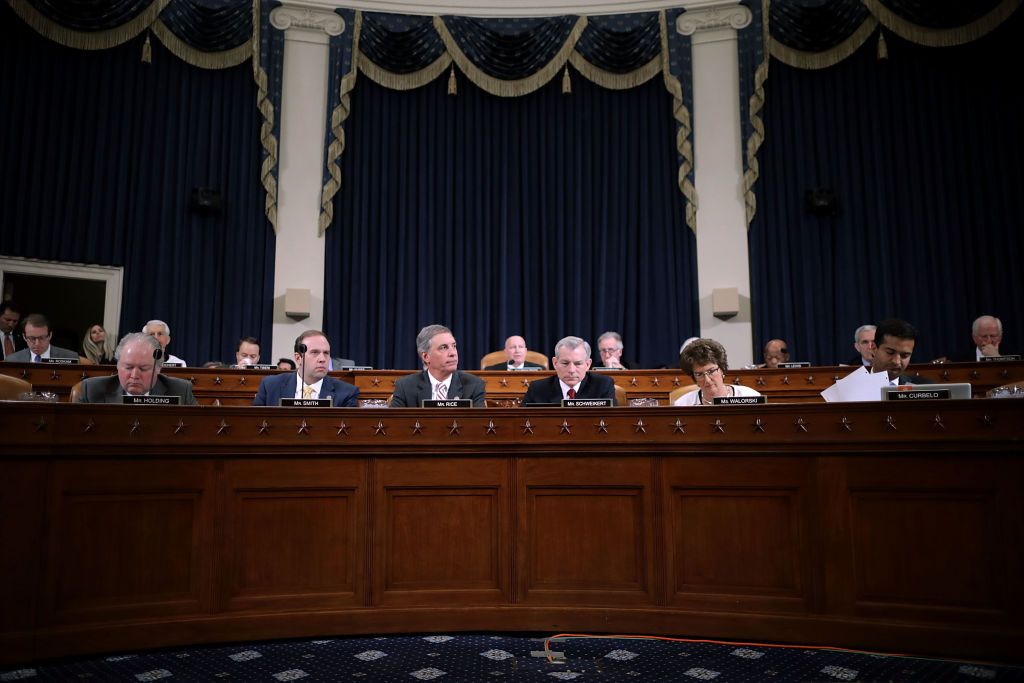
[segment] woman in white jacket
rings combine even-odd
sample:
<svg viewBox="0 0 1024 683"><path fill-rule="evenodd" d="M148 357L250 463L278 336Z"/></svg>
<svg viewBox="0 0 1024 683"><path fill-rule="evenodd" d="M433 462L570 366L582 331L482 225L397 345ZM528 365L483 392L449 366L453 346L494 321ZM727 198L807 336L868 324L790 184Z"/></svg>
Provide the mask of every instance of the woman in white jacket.
<svg viewBox="0 0 1024 683"><path fill-rule="evenodd" d="M759 392L748 387L725 383L725 373L728 368L727 355L723 346L715 340L701 338L685 345L680 355L680 367L693 378L698 388L683 395L674 401L674 406L688 406L711 405L714 398L737 396L760 396Z"/></svg>

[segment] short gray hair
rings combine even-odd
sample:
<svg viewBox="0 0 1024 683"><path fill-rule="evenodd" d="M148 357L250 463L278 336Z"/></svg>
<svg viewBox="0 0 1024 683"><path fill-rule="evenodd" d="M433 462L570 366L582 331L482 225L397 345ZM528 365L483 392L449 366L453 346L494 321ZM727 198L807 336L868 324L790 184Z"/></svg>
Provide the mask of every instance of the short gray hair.
<svg viewBox="0 0 1024 683"><path fill-rule="evenodd" d="M572 336L566 336L558 341L554 348L554 356L557 357L560 349L564 347L570 350L570 351L581 346L585 348L587 358L591 358L591 348L588 342L580 337Z"/></svg>
<svg viewBox="0 0 1024 683"><path fill-rule="evenodd" d="M602 340L610 338L615 340L616 344L616 349L620 351L623 347L622 338L617 332L611 331L606 331L598 337L597 343L599 347L602 341Z"/></svg>
<svg viewBox="0 0 1024 683"><path fill-rule="evenodd" d="M142 333L153 334L147 331L150 326L156 325L160 325L164 327L167 335L170 336L170 330L169 325L165 322L161 320L150 320L143 326Z"/></svg>
<svg viewBox="0 0 1024 683"><path fill-rule="evenodd" d="M1001 320L995 316L987 315L982 315L975 320L972 325L972 335L977 334L979 328L983 321L990 319L994 320L996 324L998 332L1001 335L1003 331Z"/></svg>
<svg viewBox="0 0 1024 683"><path fill-rule="evenodd" d="M429 353L431 346L431 341L436 335L444 333L452 334L450 329L440 324L431 324L422 328L418 334L416 339L417 351L420 353Z"/></svg>
<svg viewBox="0 0 1024 683"><path fill-rule="evenodd" d="M855 330L854 339L855 344L858 342L859 336L862 332L870 330L870 331L874 331L877 329L875 325L870 324L866 324L859 327Z"/></svg>
<svg viewBox="0 0 1024 683"><path fill-rule="evenodd" d="M147 333L141 332L127 333L119 342L115 350L115 359L119 361L121 357L123 350L128 344L139 342L143 343L151 347L153 351L162 350L159 341L153 336ZM160 358L155 359L154 367L157 368L161 367L164 359L162 352Z"/></svg>

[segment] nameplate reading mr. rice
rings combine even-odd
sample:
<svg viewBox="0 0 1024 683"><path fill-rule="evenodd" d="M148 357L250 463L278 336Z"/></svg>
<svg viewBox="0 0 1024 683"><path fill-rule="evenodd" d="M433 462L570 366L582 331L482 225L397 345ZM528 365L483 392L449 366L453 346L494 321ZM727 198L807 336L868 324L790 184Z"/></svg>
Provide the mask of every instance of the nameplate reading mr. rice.
<svg viewBox="0 0 1024 683"><path fill-rule="evenodd" d="M181 397L176 395L161 395L157 396L135 395L124 394L122 397L123 404L128 405L179 405L181 402Z"/></svg>
<svg viewBox="0 0 1024 683"><path fill-rule="evenodd" d="M609 398L581 399L577 397L572 399L564 399L561 403L561 407L613 407L613 399Z"/></svg>
<svg viewBox="0 0 1024 683"><path fill-rule="evenodd" d="M279 405L283 407L321 408L327 408L332 407L332 400L329 398L303 399L305 398L280 398Z"/></svg>
<svg viewBox="0 0 1024 683"><path fill-rule="evenodd" d="M421 407L426 408L473 408L472 400L467 398L460 398L456 399L427 399L421 401Z"/></svg>

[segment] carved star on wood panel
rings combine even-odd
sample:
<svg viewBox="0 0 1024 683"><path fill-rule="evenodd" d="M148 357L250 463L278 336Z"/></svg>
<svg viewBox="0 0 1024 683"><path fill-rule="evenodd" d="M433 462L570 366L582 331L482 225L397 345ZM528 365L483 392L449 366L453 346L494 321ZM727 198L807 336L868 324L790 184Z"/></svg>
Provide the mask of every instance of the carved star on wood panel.
<svg viewBox="0 0 1024 683"><path fill-rule="evenodd" d="M35 432L47 431L47 423L44 417L40 416L37 422L34 423Z"/></svg>
<svg viewBox="0 0 1024 683"><path fill-rule="evenodd" d="M714 423L710 424L714 432L725 433L725 425L720 418L717 418Z"/></svg>
<svg viewBox="0 0 1024 683"><path fill-rule="evenodd" d="M387 435L386 427L383 422L379 420L377 424L374 427L374 435L381 435L386 437Z"/></svg>
<svg viewBox="0 0 1024 683"><path fill-rule="evenodd" d="M271 425L264 419L258 427L258 434L262 435L268 433Z"/></svg>
<svg viewBox="0 0 1024 683"><path fill-rule="evenodd" d="M412 432L413 430L413 435L422 435L423 425L419 420L415 420L417 421L411 426Z"/></svg>
<svg viewBox="0 0 1024 683"><path fill-rule="evenodd" d="M187 429L188 425L184 423L183 419L179 419L175 427L174 433L179 434L183 432Z"/></svg>
<svg viewBox="0 0 1024 683"><path fill-rule="evenodd" d="M84 371L82 371L80 375L80 380L84 380L88 378L88 374Z"/></svg>
<svg viewBox="0 0 1024 683"><path fill-rule="evenodd" d="M815 384L815 380L814 375L808 375L805 380L807 385L813 385Z"/></svg>
<svg viewBox="0 0 1024 683"><path fill-rule="evenodd" d="M948 380L950 377L950 372L947 368L941 371L941 376L943 380Z"/></svg>
<svg viewBox="0 0 1024 683"><path fill-rule="evenodd" d="M197 383L197 379L195 376L191 376L190 375L189 380L192 385L194 385Z"/></svg>
<svg viewBox="0 0 1024 683"><path fill-rule="evenodd" d="M766 426L761 418L757 418L753 424L754 431L757 432L766 433Z"/></svg>
<svg viewBox="0 0 1024 683"><path fill-rule="evenodd" d="M83 433L88 433L92 432L96 425L95 421L91 417L88 422L84 425Z"/></svg>
<svg viewBox="0 0 1024 683"><path fill-rule="evenodd" d="M528 387L530 383L529 380L524 378L521 383L523 387Z"/></svg>
<svg viewBox="0 0 1024 683"><path fill-rule="evenodd" d="M660 386L660 379L656 376L654 376L651 380L651 384L656 387Z"/></svg>
<svg viewBox="0 0 1024 683"><path fill-rule="evenodd" d="M219 376L215 376L213 381L214 385L222 385L223 383L223 379L218 375Z"/></svg>
<svg viewBox="0 0 1024 683"><path fill-rule="evenodd" d="M571 431L572 425L569 424L565 418L561 425L561 429L560 434L570 434L571 436Z"/></svg>
<svg viewBox="0 0 1024 683"><path fill-rule="evenodd" d="M493 420L489 420L486 426L485 430L485 434L490 435L496 435L497 429L495 424Z"/></svg>
<svg viewBox="0 0 1024 683"><path fill-rule="evenodd" d="M684 434L686 433L685 429L686 423L683 423L678 417L672 425L673 429L673 434L680 433Z"/></svg>
<svg viewBox="0 0 1024 683"><path fill-rule="evenodd" d="M807 422L802 417L798 417L794 424L797 430L804 433L808 432L807 426Z"/></svg>
<svg viewBox="0 0 1024 683"><path fill-rule="evenodd" d="M788 376L787 374L787 376L783 376L781 384L788 385L790 384L790 380Z"/></svg>
<svg viewBox="0 0 1024 683"><path fill-rule="evenodd" d="M342 420L336 427L337 429L336 436L339 436L343 434L347 436L349 435L349 428L347 424Z"/></svg>
<svg viewBox="0 0 1024 683"><path fill-rule="evenodd" d="M502 377L499 382L502 387L508 387L508 383L507 378L503 377Z"/></svg>
<svg viewBox="0 0 1024 683"><path fill-rule="evenodd" d="M27 379L29 375L29 374L28 370L24 369L20 372L20 377L23 379Z"/></svg>
<svg viewBox="0 0 1024 683"><path fill-rule="evenodd" d="M217 434L219 435L227 433L231 429L231 425L227 423L223 418L218 426Z"/></svg>
<svg viewBox="0 0 1024 683"><path fill-rule="evenodd" d="M673 377L672 381L673 387L677 387L681 386L681 383L678 377Z"/></svg>
<svg viewBox="0 0 1024 683"><path fill-rule="evenodd" d="M637 422L633 424L635 434L643 433L646 434L646 426L642 419L643 418L638 418Z"/></svg>
<svg viewBox="0 0 1024 683"><path fill-rule="evenodd" d="M897 429L894 418L891 416L886 416L886 425L893 431L897 431Z"/></svg>
<svg viewBox="0 0 1024 683"><path fill-rule="evenodd" d="M304 418L297 427L297 434L303 434L310 435L310 426Z"/></svg>
<svg viewBox="0 0 1024 683"><path fill-rule="evenodd" d="M59 381L61 376L60 373L55 370L54 369L51 373L50 378L53 381Z"/></svg>
<svg viewBox="0 0 1024 683"><path fill-rule="evenodd" d="M608 434L608 428L606 423L602 418L598 423L594 425L596 429L597 433L603 433Z"/></svg>
<svg viewBox="0 0 1024 683"><path fill-rule="evenodd" d="M637 387L638 385L638 381L637 377L632 377L630 381L630 386Z"/></svg>
<svg viewBox="0 0 1024 683"><path fill-rule="evenodd" d="M766 386L766 381L763 376L758 376L756 380L756 384L759 386Z"/></svg>
<svg viewBox="0 0 1024 683"><path fill-rule="evenodd" d="M239 377L239 385L247 385L247 379L248 378L243 375Z"/></svg>
<svg viewBox="0 0 1024 683"><path fill-rule="evenodd" d="M853 422L849 420L845 415L841 419L839 424L844 431L851 432L853 431Z"/></svg>
<svg viewBox="0 0 1024 683"><path fill-rule="evenodd" d="M449 436L456 435L461 435L461 430L462 426L457 422L457 419L453 419L453 422L448 426L449 432Z"/></svg>
<svg viewBox="0 0 1024 683"><path fill-rule="evenodd" d="M371 378L371 383L374 387L378 387L381 383L381 382L380 378L376 377L372 377L374 378Z"/></svg>
<svg viewBox="0 0 1024 683"><path fill-rule="evenodd" d="M141 432L141 424L137 418L130 426L130 432L129 430L130 436Z"/></svg>
<svg viewBox="0 0 1024 683"><path fill-rule="evenodd" d="M527 419L524 424L521 425L522 433L524 435L528 433L532 435L534 434L534 429L529 419Z"/></svg>
<svg viewBox="0 0 1024 683"><path fill-rule="evenodd" d="M932 430L945 430L945 425L942 418L940 414L936 414L933 419L932 426Z"/></svg>
<svg viewBox="0 0 1024 683"><path fill-rule="evenodd" d="M994 421L991 415L985 414L978 418L979 423L984 427L994 427Z"/></svg>
<svg viewBox="0 0 1024 683"><path fill-rule="evenodd" d="M971 380L975 380L979 379L980 375L979 371L977 370L972 370L970 374Z"/></svg>

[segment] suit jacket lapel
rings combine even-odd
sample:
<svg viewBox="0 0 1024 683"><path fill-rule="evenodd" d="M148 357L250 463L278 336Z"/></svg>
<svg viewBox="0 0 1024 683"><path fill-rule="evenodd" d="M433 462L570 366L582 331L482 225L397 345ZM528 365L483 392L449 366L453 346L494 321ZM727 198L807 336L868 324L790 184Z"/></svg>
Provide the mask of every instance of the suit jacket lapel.
<svg viewBox="0 0 1024 683"><path fill-rule="evenodd" d="M461 397L462 391L462 382L461 384L459 372L453 373L448 393L448 397L451 398Z"/></svg>

